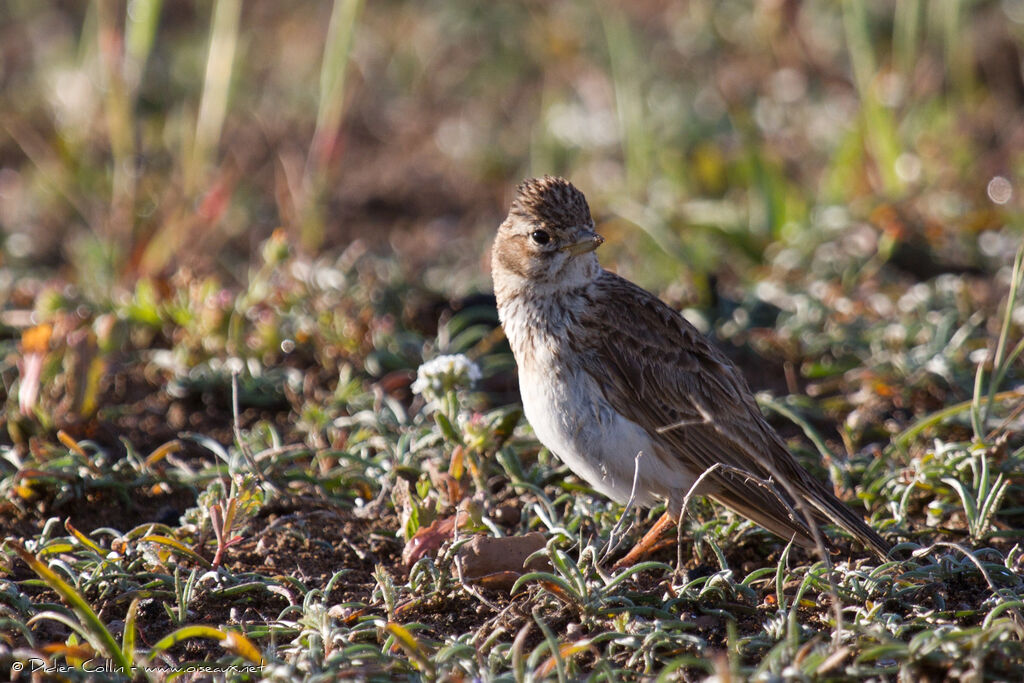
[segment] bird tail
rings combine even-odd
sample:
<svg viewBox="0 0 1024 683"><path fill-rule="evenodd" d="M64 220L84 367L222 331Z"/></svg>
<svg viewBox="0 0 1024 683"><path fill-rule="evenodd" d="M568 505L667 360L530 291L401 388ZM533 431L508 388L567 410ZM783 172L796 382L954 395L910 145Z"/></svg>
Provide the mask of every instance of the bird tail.
<svg viewBox="0 0 1024 683"><path fill-rule="evenodd" d="M886 559L892 548L891 544L886 541L862 519L863 518L842 502L818 480L808 477L800 483L800 491L816 509L819 521L838 525L848 532L864 545L875 551L882 559Z"/></svg>
<svg viewBox="0 0 1024 683"><path fill-rule="evenodd" d="M743 486L731 486L708 492L709 496L735 512L748 518L773 533L787 540L792 539L797 546L813 550L816 546L813 535L807 525L801 507L790 502L790 497L782 486L777 493L749 485ZM882 558L886 558L891 548L890 544L866 524L856 513L839 500L819 482L808 476L792 483L795 492L800 496L817 523L836 524L854 536L859 542L873 550Z"/></svg>

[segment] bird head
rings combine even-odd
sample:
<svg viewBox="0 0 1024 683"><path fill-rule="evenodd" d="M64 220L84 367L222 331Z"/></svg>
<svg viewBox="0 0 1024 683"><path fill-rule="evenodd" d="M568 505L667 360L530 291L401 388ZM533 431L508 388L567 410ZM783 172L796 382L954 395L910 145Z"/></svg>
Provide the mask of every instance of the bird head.
<svg viewBox="0 0 1024 683"><path fill-rule="evenodd" d="M605 241L596 231L584 194L563 178L545 176L525 180L518 187L508 215L499 228L492 252L492 268L496 289L513 283L543 288L579 286L597 275L599 267L594 251Z"/></svg>

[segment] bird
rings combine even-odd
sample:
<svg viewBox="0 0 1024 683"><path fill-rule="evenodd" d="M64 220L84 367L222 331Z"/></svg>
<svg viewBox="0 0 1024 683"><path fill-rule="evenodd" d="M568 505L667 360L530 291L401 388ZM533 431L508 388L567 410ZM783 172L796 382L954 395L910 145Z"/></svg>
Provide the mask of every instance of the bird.
<svg viewBox="0 0 1024 683"><path fill-rule="evenodd" d="M515 358L524 413L539 441L596 491L617 502L649 508L664 502L666 512L619 566L626 566L645 554L663 531L677 522L692 491L707 496L785 540L808 549L818 547L808 519L838 526L884 558L892 547L833 492L799 465L778 433L766 422L741 371L681 314L648 291L601 266L595 252L605 240L597 232L585 195L566 179L547 175L524 180L517 188L506 219L500 224L491 251L491 269L499 317Z"/></svg>

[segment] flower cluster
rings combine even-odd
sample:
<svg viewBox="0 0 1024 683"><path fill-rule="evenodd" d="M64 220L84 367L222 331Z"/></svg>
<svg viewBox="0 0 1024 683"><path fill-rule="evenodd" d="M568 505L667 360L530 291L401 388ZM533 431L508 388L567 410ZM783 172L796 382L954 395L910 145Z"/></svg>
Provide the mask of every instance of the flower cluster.
<svg viewBox="0 0 1024 683"><path fill-rule="evenodd" d="M417 371L417 377L411 388L414 393L421 394L426 400L436 400L445 396L448 391L472 387L473 383L481 378L481 372L478 366L463 354L439 356L420 365Z"/></svg>

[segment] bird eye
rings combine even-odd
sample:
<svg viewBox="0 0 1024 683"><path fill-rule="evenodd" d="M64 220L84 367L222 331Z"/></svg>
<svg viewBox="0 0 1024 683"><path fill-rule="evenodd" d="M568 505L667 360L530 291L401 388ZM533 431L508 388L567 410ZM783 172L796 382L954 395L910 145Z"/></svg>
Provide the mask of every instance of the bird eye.
<svg viewBox="0 0 1024 683"><path fill-rule="evenodd" d="M537 244L542 245L547 244L550 240L550 235L546 231L542 230L536 230L530 234L532 238Z"/></svg>

